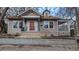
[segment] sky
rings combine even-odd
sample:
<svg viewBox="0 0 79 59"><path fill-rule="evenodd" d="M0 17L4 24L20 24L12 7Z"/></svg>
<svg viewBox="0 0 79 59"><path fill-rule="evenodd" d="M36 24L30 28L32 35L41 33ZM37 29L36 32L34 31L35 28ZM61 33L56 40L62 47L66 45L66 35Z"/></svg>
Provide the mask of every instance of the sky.
<svg viewBox="0 0 79 59"><path fill-rule="evenodd" d="M37 10L37 12L38 12L42 14L44 10L46 10L46 9L50 11L50 15L52 15L52 16L56 16L61 18L71 18L69 16L72 16L73 17L74 16L74 13L71 13L71 11L66 12L66 8L65 7L34 7L36 11ZM24 12L24 11L20 11L20 12L18 12L20 10L20 8L23 8L23 7L15 7L15 8L12 8L10 6L11 10L7 13L11 15L16 15L17 12L18 12L18 14ZM27 10L27 7L26 7L26 10ZM65 16L63 16L64 14ZM38 8L36 9L36 8ZM15 9L17 9L15 10ZM33 8L33 7L32 7ZM61 9L60 8L61 8Z"/></svg>

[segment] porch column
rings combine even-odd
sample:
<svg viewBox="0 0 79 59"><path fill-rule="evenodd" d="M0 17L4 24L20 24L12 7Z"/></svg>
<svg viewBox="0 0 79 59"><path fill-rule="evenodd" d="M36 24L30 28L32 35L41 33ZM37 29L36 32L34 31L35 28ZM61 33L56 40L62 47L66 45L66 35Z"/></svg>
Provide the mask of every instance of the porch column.
<svg viewBox="0 0 79 59"><path fill-rule="evenodd" d="M24 18L22 22L23 22L23 31L27 30L26 29L26 25L25 20Z"/></svg>
<svg viewBox="0 0 79 59"><path fill-rule="evenodd" d="M70 35L70 26L69 21L68 19L67 23L69 35Z"/></svg>
<svg viewBox="0 0 79 59"><path fill-rule="evenodd" d="M38 19L38 31L40 31L40 19Z"/></svg>

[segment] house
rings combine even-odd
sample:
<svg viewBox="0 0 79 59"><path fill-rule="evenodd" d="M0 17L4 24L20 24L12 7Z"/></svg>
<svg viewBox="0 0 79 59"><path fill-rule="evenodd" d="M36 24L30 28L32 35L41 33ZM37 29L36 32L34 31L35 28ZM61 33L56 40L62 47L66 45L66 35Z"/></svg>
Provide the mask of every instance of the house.
<svg viewBox="0 0 79 59"><path fill-rule="evenodd" d="M60 25L59 26L59 35L62 36L70 36L70 25L68 23L64 23Z"/></svg>
<svg viewBox="0 0 79 59"><path fill-rule="evenodd" d="M12 35L19 33L22 37L26 36L24 37L35 37L48 36L58 36L58 30L59 32L58 26L61 22L62 24L62 22L57 21L61 19L57 17L55 17L50 15L50 11L46 10L44 11L42 15L41 15L37 12L31 9L30 9L25 12L17 16L13 17L9 16L11 17L8 17L8 29L7 33L10 34L14 34Z"/></svg>

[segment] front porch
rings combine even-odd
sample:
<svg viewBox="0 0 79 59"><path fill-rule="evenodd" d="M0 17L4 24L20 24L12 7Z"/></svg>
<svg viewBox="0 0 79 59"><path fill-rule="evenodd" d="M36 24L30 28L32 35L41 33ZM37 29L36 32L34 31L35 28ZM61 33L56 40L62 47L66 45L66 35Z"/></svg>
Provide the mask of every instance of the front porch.
<svg viewBox="0 0 79 59"><path fill-rule="evenodd" d="M28 17L23 17L23 19L20 24L20 28L22 32L36 32L40 31L40 21L39 17L36 17L30 16Z"/></svg>

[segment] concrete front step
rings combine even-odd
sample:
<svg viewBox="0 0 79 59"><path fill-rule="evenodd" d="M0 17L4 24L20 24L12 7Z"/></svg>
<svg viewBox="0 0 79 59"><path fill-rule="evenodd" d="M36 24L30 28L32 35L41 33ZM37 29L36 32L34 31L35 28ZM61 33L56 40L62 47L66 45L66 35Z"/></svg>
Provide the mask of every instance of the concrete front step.
<svg viewBox="0 0 79 59"><path fill-rule="evenodd" d="M26 32L21 34L22 35L34 35L32 34L36 35L40 35L42 33L38 32Z"/></svg>

